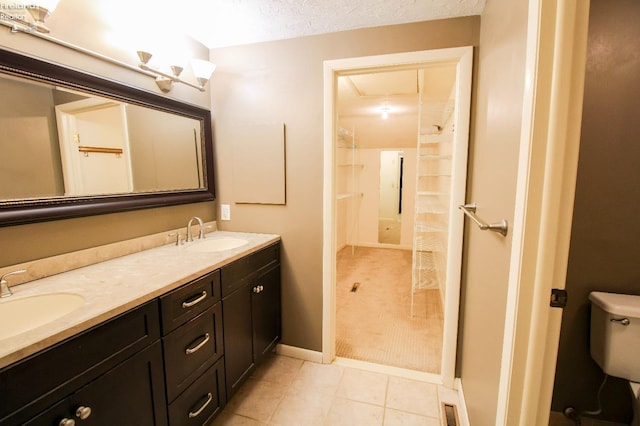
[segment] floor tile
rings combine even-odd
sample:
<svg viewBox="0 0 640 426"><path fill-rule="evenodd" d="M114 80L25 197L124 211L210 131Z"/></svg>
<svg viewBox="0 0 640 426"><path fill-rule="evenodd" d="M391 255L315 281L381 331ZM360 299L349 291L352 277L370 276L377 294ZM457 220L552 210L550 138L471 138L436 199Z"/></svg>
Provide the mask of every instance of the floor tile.
<svg viewBox="0 0 640 426"><path fill-rule="evenodd" d="M277 383L285 384L289 384L293 381L304 362L302 360L284 356L274 356L269 357L266 361L257 368L252 377L258 380L264 380Z"/></svg>
<svg viewBox="0 0 640 426"><path fill-rule="evenodd" d="M388 375L350 368L346 367L336 395L343 398L383 406L385 403L388 379Z"/></svg>
<svg viewBox="0 0 640 426"><path fill-rule="evenodd" d="M272 417L271 422L278 425L287 426L298 426L302 424L306 426L323 425L330 409L334 398L332 395L319 393L312 388L306 389L296 389L292 388L285 394Z"/></svg>
<svg viewBox="0 0 640 426"><path fill-rule="evenodd" d="M386 406L393 409L428 416L435 417L439 417L439 408L437 390L437 385L396 377L390 377L387 395Z"/></svg>
<svg viewBox="0 0 640 426"><path fill-rule="evenodd" d="M257 420L264 421L268 421L276 410L276 408L286 391L287 387L281 384L265 381L249 379L239 390L228 403L228 411Z"/></svg>
<svg viewBox="0 0 640 426"><path fill-rule="evenodd" d="M456 390L448 388L444 386L438 386L438 397L440 402L452 403L452 404L460 405L460 400L458 392Z"/></svg>
<svg viewBox="0 0 640 426"><path fill-rule="evenodd" d="M388 408L385 410L384 423L385 426L441 426L439 419L434 417L428 417L412 413L395 410Z"/></svg>
<svg viewBox="0 0 640 426"><path fill-rule="evenodd" d="M333 426L350 426L359 425L374 426L383 424L384 412L383 407L350 400L341 398L335 398L330 410L325 424Z"/></svg>
<svg viewBox="0 0 640 426"><path fill-rule="evenodd" d="M344 367L332 364L321 364L305 361L299 371L292 383L292 387L303 389L313 388L317 392L325 394L335 395L344 371Z"/></svg>
<svg viewBox="0 0 640 426"><path fill-rule="evenodd" d="M267 424L256 420L234 414L228 411L223 411L209 426L262 426Z"/></svg>
<svg viewBox="0 0 640 426"><path fill-rule="evenodd" d="M460 400L457 391L419 380L387 374L383 371L372 371L357 366L313 363L279 355L274 355L261 365L231 399L223 411L210 426L334 426L345 425L352 426L401 425L440 426L440 401L458 404Z"/></svg>

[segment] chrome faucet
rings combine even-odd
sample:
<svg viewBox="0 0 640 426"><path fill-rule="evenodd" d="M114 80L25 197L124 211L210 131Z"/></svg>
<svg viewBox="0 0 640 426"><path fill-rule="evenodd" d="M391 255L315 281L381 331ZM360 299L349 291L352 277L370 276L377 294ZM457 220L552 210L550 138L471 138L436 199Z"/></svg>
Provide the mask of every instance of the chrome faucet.
<svg viewBox="0 0 640 426"><path fill-rule="evenodd" d="M13 271L5 274L0 277L0 297L3 298L11 296L13 294L8 285L8 281L5 278L9 276L27 272L26 270L16 270L18 271Z"/></svg>
<svg viewBox="0 0 640 426"><path fill-rule="evenodd" d="M202 219L196 216L192 217L191 217L188 223L187 228L187 242L191 242L193 241L193 237L191 231L191 227L194 220L198 221L199 229L199 233L198 238L201 239L205 238L204 231L204 225Z"/></svg>

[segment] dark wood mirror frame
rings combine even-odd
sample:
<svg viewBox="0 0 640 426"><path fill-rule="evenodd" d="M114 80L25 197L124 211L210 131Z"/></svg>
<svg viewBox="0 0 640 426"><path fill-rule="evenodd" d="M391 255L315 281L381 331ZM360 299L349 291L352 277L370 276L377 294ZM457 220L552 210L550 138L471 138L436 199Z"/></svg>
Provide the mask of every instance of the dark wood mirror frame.
<svg viewBox="0 0 640 426"><path fill-rule="evenodd" d="M109 98L199 120L202 124L203 158L203 168L205 180L204 189L137 193L100 196L59 197L0 202L0 226L7 226L142 209L215 200L215 195L212 124L210 111L197 106L175 100L116 81L108 79L0 48L0 72L82 91L95 95Z"/></svg>

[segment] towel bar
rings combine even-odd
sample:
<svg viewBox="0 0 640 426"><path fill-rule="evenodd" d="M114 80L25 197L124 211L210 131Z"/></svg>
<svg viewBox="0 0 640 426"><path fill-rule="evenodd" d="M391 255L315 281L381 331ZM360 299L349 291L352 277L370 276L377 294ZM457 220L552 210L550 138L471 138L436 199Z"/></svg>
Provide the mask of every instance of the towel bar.
<svg viewBox="0 0 640 426"><path fill-rule="evenodd" d="M460 209L478 225L481 230L488 230L499 233L504 236L506 236L508 231L508 222L504 219L497 223L488 224L483 221L475 215L477 205L474 203L457 206Z"/></svg>

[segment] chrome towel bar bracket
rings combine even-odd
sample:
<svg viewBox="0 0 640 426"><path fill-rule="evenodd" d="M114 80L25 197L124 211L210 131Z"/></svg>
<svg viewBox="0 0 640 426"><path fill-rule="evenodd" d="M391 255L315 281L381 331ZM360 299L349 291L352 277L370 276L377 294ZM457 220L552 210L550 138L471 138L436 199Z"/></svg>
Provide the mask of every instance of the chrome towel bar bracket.
<svg viewBox="0 0 640 426"><path fill-rule="evenodd" d="M478 225L481 230L487 230L499 233L504 236L506 236L508 231L508 222L504 219L499 222L495 223L488 224L483 221L476 216L475 212L477 207L475 203L471 203L458 206L464 213L466 215Z"/></svg>

